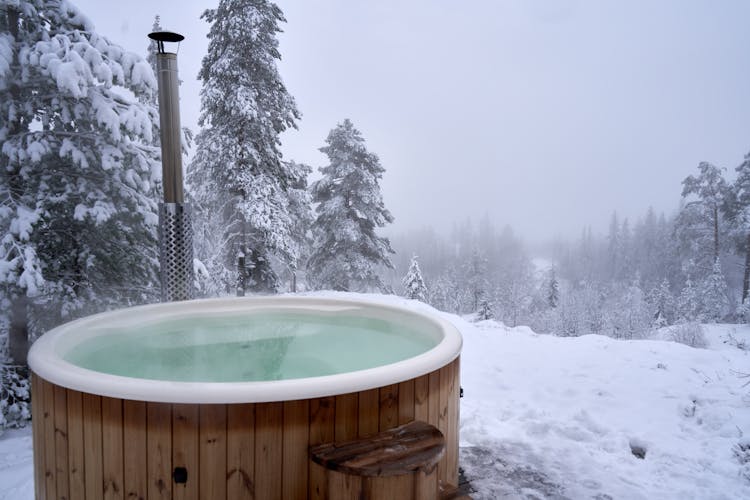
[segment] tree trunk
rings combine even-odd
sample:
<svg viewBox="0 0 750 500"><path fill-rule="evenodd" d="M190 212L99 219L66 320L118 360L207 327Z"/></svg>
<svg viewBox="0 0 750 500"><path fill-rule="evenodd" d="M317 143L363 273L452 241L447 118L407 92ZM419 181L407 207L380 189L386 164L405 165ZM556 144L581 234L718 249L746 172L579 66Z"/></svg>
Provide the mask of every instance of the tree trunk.
<svg viewBox="0 0 750 500"><path fill-rule="evenodd" d="M714 206L713 210L714 228L714 256L713 262L716 263L719 257L719 230L718 211L718 207Z"/></svg>
<svg viewBox="0 0 750 500"><path fill-rule="evenodd" d="M9 335L9 353L13 364L22 365L26 365L29 347L28 328L28 298L24 295L13 300L11 306L11 313Z"/></svg>
<svg viewBox="0 0 750 500"><path fill-rule="evenodd" d="M747 236L745 253L746 253L745 257L744 274L743 280L742 303L746 303L750 289L750 232L748 232Z"/></svg>

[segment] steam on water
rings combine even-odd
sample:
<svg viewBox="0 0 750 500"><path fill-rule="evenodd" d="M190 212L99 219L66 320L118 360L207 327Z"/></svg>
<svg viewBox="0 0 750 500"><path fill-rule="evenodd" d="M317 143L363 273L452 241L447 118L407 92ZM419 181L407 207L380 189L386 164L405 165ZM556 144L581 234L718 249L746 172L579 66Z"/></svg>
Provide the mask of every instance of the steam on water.
<svg viewBox="0 0 750 500"><path fill-rule="evenodd" d="M138 378L177 381L224 382L263 381L321 376L366 369L393 363L418 355L436 345L436 340L426 332L385 320L364 317L279 313L267 313L239 316L179 319L150 324L136 329L113 328L102 331L102 335L84 341L63 356L66 360L78 366L100 372Z"/></svg>

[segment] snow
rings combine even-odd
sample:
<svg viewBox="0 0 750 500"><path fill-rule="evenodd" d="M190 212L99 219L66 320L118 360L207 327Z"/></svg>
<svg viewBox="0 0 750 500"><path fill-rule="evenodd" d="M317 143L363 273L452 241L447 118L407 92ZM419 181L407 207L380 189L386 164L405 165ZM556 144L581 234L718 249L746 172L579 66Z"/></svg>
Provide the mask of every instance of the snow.
<svg viewBox="0 0 750 500"><path fill-rule="evenodd" d="M612 499L750 499L750 389L739 375L750 370L750 351L739 349L729 338L750 343L750 325L703 325L709 348L702 350L663 340L620 341L596 335L573 338L538 335L526 327L509 328L492 320L473 323L457 316L438 312L423 303L392 296L315 292L319 295L365 298L442 315L460 329L465 339L461 363L461 465L472 484L475 499L577 498ZM0 499L33 499L33 474L30 428L0 435Z"/></svg>

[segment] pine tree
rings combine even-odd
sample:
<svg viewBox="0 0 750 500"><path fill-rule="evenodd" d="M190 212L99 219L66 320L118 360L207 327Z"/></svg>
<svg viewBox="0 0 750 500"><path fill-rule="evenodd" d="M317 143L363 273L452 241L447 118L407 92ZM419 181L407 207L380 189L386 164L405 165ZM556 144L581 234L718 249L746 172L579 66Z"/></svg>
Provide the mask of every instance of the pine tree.
<svg viewBox="0 0 750 500"><path fill-rule="evenodd" d="M156 203L161 171L157 162L158 153L151 143L158 123L156 110L147 103L157 86L148 62L101 37L87 19L70 3L60 0L4 1L0 1L0 138L0 230L0 309L12 312L12 336L36 334L60 322L113 305L153 300L158 289L156 229Z"/></svg>
<svg viewBox="0 0 750 500"><path fill-rule="evenodd" d="M743 163L736 168L737 177L730 191L731 195L725 205L734 230L737 237L739 250L744 256L744 265L740 317L747 317L746 311L750 309L750 183L750 152L745 157Z"/></svg>
<svg viewBox="0 0 750 500"><path fill-rule="evenodd" d="M477 312L477 320L489 320L495 317L492 306L491 301L487 298L482 298L480 301L479 308Z"/></svg>
<svg viewBox="0 0 750 500"><path fill-rule="evenodd" d="M556 276L555 268L551 267L549 270L548 275L546 282L546 301L548 306L553 309L558 307L559 301L559 283Z"/></svg>
<svg viewBox="0 0 750 500"><path fill-rule="evenodd" d="M654 327L662 327L671 324L674 320L675 307L674 298L671 292L668 280L665 277L660 283L649 292L646 299L651 309L652 323Z"/></svg>
<svg viewBox="0 0 750 500"><path fill-rule="evenodd" d="M678 231L687 244L696 252L695 259L700 265L709 270L718 259L721 251L722 221L721 216L729 191L727 184L723 176L724 169L715 166L707 162L700 162L699 167L700 173L697 177L689 176L683 180L683 199L693 195L697 198L685 204L678 218Z"/></svg>
<svg viewBox="0 0 750 500"><path fill-rule="evenodd" d="M471 297L472 303L471 308L472 312L477 312L481 298L488 292L489 284L487 279L488 267L487 259L478 248L474 248L469 259L466 263L464 273L468 292Z"/></svg>
<svg viewBox="0 0 750 500"><path fill-rule="evenodd" d="M285 19L281 10L269 0L221 0L217 8L206 10L201 17L210 23L208 53L203 59L199 77L202 82L200 124L202 128L196 138L196 152L188 173L188 182L193 192L197 213L199 230L212 240L210 248L198 246L199 258L209 269L215 282L209 287L214 289L231 288L228 277L234 275L239 256L244 254L251 289L259 291L277 291L280 280L274 267L275 261L289 267L299 259L300 247L294 233L294 218L290 213L299 172L281 160L279 135L289 128L295 128L299 115L293 98L286 89L275 65L280 58L277 36Z"/></svg>
<svg viewBox="0 0 750 500"><path fill-rule="evenodd" d="M726 282L719 259L714 264L712 271L709 275L702 283L698 294L703 320L711 322L718 322L727 314L729 307L729 302L727 296L727 287Z"/></svg>
<svg viewBox="0 0 750 500"><path fill-rule="evenodd" d="M305 164L289 161L287 167L292 175L293 180L289 192L289 214L291 221L291 234L298 249L298 255L289 260L288 265L291 276L291 282L290 291L297 292L297 273L300 263L304 261L308 253L311 242L311 233L310 229L313 221L313 215L311 209L311 198L307 179L313 168Z"/></svg>
<svg viewBox="0 0 750 500"><path fill-rule="evenodd" d="M424 282L418 262L418 259L417 255L413 255L408 271L402 281L405 291L405 298L427 302L426 298L428 293L427 288Z"/></svg>
<svg viewBox="0 0 750 500"><path fill-rule="evenodd" d="M698 301L697 292L689 276L688 277L678 299L678 303L677 307L678 311L678 322L684 322L701 321L702 317Z"/></svg>
<svg viewBox="0 0 750 500"><path fill-rule="evenodd" d="M311 185L313 202L318 204L313 225L314 242L311 256L308 262L309 278L314 287L346 291L366 291L370 289L384 290L384 284L376 271L378 266L393 267L388 256L394 253L388 239L377 235L375 229L393 221L393 217L384 205L378 182L384 171L377 156L366 149L364 138L347 118L330 132L326 140L327 145L319 150L328 156L329 165L319 169L324 177Z"/></svg>

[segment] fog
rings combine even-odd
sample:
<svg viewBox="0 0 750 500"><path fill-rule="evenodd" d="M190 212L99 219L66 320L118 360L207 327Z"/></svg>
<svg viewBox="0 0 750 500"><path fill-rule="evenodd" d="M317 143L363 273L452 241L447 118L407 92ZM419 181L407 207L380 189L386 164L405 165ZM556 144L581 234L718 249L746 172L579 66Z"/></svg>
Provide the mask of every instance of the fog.
<svg viewBox="0 0 750 500"><path fill-rule="evenodd" d="M673 213L679 204L682 178L697 171L698 162L706 160L732 171L750 149L750 69L747 56L750 34L746 27L750 6L747 2L649 1L608 2L592 1L409 1L353 2L347 0L277 1L288 19L280 38L280 71L303 116L298 128L282 135L284 157L322 167L326 158L318 151L331 127L350 117L386 169L381 185L386 204L397 220L387 232L392 234L430 225L444 231L457 221L489 215L497 228L507 224L529 241L578 234L585 224L603 232L614 209L622 217L637 218L651 205L657 212ZM144 54L154 15L160 14L163 28L186 35L179 49L183 124L197 130L200 83L195 79L207 46L208 24L198 19L203 9L215 7L215 2L135 0L126 5L80 0L74 2L95 24L99 32L132 51Z"/></svg>

